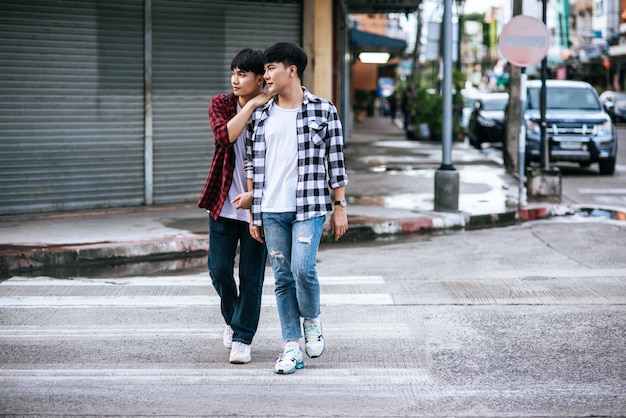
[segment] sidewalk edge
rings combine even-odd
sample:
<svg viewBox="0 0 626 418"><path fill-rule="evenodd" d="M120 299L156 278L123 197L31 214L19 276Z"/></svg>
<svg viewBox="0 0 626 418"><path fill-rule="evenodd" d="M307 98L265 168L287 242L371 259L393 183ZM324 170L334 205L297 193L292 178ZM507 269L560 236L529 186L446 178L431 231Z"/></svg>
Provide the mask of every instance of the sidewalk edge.
<svg viewBox="0 0 626 418"><path fill-rule="evenodd" d="M208 235L192 235L184 237L167 237L159 239L137 241L92 243L71 245L59 245L39 247L26 247L0 252L0 277L6 277L13 274L36 271L51 268L99 264L102 265L144 261L193 257L206 255L208 251Z"/></svg>
<svg viewBox="0 0 626 418"><path fill-rule="evenodd" d="M0 252L0 277L52 268L98 264L102 265L205 256L208 252L208 235L194 234L182 237L166 237L149 240L118 242L106 242L71 245L59 245L39 247L25 247ZM485 228L508 226L521 222L557 216L567 213L564 209L545 206L508 211L494 214L474 215L462 212L424 212L412 217L407 217L388 220L376 218L356 217L357 222L351 224L348 231L340 241L344 242L353 242L371 240L385 236L433 233L442 230L475 230ZM334 240L328 224L324 226L321 243L332 243Z"/></svg>

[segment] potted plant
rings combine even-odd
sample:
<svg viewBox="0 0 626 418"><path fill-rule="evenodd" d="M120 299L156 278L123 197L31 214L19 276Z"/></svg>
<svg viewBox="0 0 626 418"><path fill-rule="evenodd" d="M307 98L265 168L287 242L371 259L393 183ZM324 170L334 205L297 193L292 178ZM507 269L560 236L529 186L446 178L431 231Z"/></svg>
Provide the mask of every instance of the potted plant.
<svg viewBox="0 0 626 418"><path fill-rule="evenodd" d="M442 137L443 117L443 96L432 89L421 88L416 90L411 109L411 122L413 129L413 136L417 138L424 138L423 134L424 130L423 125L427 123L430 140L440 141ZM463 133L460 123L460 117L462 110L463 98L460 90L456 90L452 98L452 130L454 138L462 137Z"/></svg>
<svg viewBox="0 0 626 418"><path fill-rule="evenodd" d="M425 132L423 125L427 125L430 139L436 140L441 138L441 134L443 118L443 101L442 96L431 89L421 88L415 91L411 107L411 123L413 130L413 136L416 138L423 138Z"/></svg>

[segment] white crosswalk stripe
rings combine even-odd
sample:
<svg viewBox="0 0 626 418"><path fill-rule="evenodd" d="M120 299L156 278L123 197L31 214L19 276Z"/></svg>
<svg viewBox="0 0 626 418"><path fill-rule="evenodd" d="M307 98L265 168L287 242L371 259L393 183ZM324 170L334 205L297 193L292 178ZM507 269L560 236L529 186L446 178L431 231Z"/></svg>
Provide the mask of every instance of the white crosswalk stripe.
<svg viewBox="0 0 626 418"><path fill-rule="evenodd" d="M160 278L90 279L56 280L44 278L16 278L3 282L0 288L0 307L39 308L49 307L60 308L123 307L217 307L221 304L206 274ZM320 276L319 281L323 289L320 303L324 306L369 305L393 305L393 299L388 293L376 291L361 293L345 293L345 287L335 293L331 290L335 286L383 286L385 282L382 276ZM265 278L265 290L262 300L263 306L276 306L276 300L273 293L274 279L271 275ZM174 288L197 288L205 287L207 292L176 292ZM106 289L115 288L116 292L95 292L90 290L97 286ZM56 290L47 292L46 288Z"/></svg>

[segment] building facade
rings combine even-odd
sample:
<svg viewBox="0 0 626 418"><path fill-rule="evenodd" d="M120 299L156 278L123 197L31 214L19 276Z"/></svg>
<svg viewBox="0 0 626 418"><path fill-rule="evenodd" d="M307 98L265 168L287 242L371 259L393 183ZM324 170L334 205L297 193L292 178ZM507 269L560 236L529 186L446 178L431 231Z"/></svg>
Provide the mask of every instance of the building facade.
<svg viewBox="0 0 626 418"><path fill-rule="evenodd" d="M305 84L317 94L335 101L341 100L340 83L334 78L343 73L338 58L342 46L339 31L341 6L330 0L289 1L187 0L57 0L26 0L19 2L5 0L0 4L0 215L16 215L148 205L194 203L202 189L213 155L213 138L208 118L208 104L212 96L230 90L230 60L240 50L247 47L263 49L277 41L293 41L303 45L312 59L305 75Z"/></svg>

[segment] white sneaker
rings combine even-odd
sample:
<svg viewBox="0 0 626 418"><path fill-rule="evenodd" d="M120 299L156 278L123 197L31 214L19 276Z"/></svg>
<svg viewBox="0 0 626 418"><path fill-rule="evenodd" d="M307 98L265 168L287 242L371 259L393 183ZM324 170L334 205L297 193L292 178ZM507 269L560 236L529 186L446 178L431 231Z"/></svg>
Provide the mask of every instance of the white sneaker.
<svg viewBox="0 0 626 418"><path fill-rule="evenodd" d="M303 322L305 345L305 349L308 356L312 358L320 357L324 353L325 347L325 342L322 333L322 328L320 320L318 318L310 320L306 318Z"/></svg>
<svg viewBox="0 0 626 418"><path fill-rule="evenodd" d="M251 360L250 348L251 349L250 345L237 341L232 342L232 347L230 355L229 362L235 364L242 364L249 363Z"/></svg>
<svg viewBox="0 0 626 418"><path fill-rule="evenodd" d="M223 337L223 344L226 348L231 349L232 345L233 331L230 325L226 325L224 330Z"/></svg>
<svg viewBox="0 0 626 418"><path fill-rule="evenodd" d="M277 357L274 369L275 373L280 374L290 374L295 372L296 370L304 367L302 351L300 345L296 342L287 342L282 353Z"/></svg>

